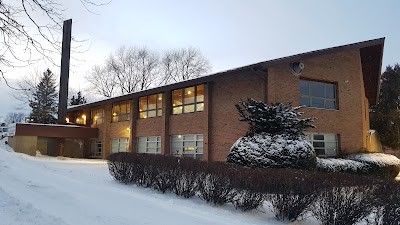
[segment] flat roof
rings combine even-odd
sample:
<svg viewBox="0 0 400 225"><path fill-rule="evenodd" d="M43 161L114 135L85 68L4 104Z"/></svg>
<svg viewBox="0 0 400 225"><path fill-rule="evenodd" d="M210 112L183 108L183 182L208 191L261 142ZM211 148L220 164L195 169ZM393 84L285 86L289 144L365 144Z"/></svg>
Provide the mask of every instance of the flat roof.
<svg viewBox="0 0 400 225"><path fill-rule="evenodd" d="M135 92L94 102L70 107L66 110L69 112L83 109L89 107L101 106L108 103L132 99L132 98L150 95L171 90L178 89L203 83L209 82L221 76L232 74L248 70L266 70L270 67L281 64L295 62L324 55L353 50L360 49L360 52L364 82L366 96L370 105L376 105L378 101L380 85L383 50L385 37L376 39L360 42L334 47L317 50L280 58L261 62L220 72L215 73L184 81Z"/></svg>

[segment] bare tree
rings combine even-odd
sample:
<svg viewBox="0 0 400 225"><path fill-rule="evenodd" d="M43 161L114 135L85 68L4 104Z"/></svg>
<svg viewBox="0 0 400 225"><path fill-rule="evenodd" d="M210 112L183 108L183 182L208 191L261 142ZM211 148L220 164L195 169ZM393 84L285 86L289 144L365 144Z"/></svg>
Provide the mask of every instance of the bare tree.
<svg viewBox="0 0 400 225"><path fill-rule="evenodd" d="M0 0L0 65L9 67L18 66L27 66L38 61L45 60L53 63L53 57L61 52L61 40L59 37L62 33L62 24L65 19L63 14L64 10L60 0ZM85 8L89 11L91 6L98 6L110 3L109 2L95 3L89 0L79 0ZM0 74L7 84L10 87L2 70L0 68Z"/></svg>
<svg viewBox="0 0 400 225"><path fill-rule="evenodd" d="M117 83L117 79L114 73L110 71L111 70L107 67L101 67L96 65L92 69L85 77L89 84L89 89L88 87L87 91L93 93L98 94L105 97L113 97L116 93Z"/></svg>
<svg viewBox="0 0 400 225"><path fill-rule="evenodd" d="M33 98L33 93L35 93L37 85L39 82L41 75L41 71L40 73L38 69L35 69L34 73L24 76L16 81L16 85L17 89L12 92L13 97L21 103L17 105L17 109L26 109L26 107L29 107L29 103Z"/></svg>
<svg viewBox="0 0 400 225"><path fill-rule="evenodd" d="M198 49L191 47L184 49L179 49L166 52L163 56L161 63L161 67L162 75L160 80L160 84L166 84L190 79L198 77L206 73L211 71L211 66L209 62L202 54Z"/></svg>
<svg viewBox="0 0 400 225"><path fill-rule="evenodd" d="M26 115L24 113L20 112L11 112L7 114L5 118L5 122L8 124L12 123L16 123L24 121L24 119Z"/></svg>

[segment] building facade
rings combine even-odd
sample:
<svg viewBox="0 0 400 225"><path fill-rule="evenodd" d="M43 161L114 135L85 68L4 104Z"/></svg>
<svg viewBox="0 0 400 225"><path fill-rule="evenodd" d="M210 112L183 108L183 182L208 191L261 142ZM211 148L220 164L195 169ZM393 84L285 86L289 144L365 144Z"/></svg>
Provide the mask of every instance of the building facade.
<svg viewBox="0 0 400 225"><path fill-rule="evenodd" d="M315 123L316 128L307 131L307 137L314 146L318 155L328 157L376 150L369 144L369 126L368 107L377 103L379 88L384 40L384 38L305 53L259 63L194 79L83 105L75 106L68 109L68 122L98 129L98 138L86 139L92 157L106 158L113 152L134 152L156 154L177 155L212 161L224 161L235 141L246 133L249 125L239 121L239 115L235 106L239 101L251 98L269 103L291 103L295 106L304 105L304 116L318 118Z"/></svg>

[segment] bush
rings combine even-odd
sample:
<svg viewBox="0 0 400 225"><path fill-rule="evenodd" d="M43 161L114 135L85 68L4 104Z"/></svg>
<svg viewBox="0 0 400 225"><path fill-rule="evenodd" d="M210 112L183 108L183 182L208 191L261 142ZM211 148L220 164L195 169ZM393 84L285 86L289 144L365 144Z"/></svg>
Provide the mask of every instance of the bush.
<svg viewBox="0 0 400 225"><path fill-rule="evenodd" d="M294 221L300 216L305 213L309 206L315 201L316 195L315 193L304 194L304 193L299 194L293 193L287 193L283 194L273 194L268 196L268 199L271 203L274 209L274 214L278 220L285 220Z"/></svg>
<svg viewBox="0 0 400 225"><path fill-rule="evenodd" d="M368 166L367 173L367 174L374 175L387 178L394 178L399 174L400 170L400 158L399 160L396 156L380 153L368 153L364 154L359 154L349 155L345 158L355 161L366 164Z"/></svg>
<svg viewBox="0 0 400 225"><path fill-rule="evenodd" d="M351 173L355 173L362 174L367 173L368 169L369 171L369 167L367 164L348 159L334 158L318 158L317 156L317 170L325 172L330 172Z"/></svg>
<svg viewBox="0 0 400 225"><path fill-rule="evenodd" d="M295 138L291 138L285 135L280 135L256 134L253 136L248 136L240 138L232 147L227 157L227 162L249 167L257 168L289 168L312 169L316 168L316 157L315 152L311 144L300 137Z"/></svg>

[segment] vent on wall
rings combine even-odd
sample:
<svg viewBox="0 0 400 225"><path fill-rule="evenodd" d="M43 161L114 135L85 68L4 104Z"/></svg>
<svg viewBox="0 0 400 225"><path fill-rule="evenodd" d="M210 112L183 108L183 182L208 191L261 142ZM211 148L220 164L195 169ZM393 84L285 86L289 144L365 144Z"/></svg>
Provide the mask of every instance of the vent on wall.
<svg viewBox="0 0 400 225"><path fill-rule="evenodd" d="M292 62L294 63L290 63L289 66L291 73L295 76L299 76L302 72L304 68L304 63L300 62Z"/></svg>

